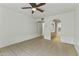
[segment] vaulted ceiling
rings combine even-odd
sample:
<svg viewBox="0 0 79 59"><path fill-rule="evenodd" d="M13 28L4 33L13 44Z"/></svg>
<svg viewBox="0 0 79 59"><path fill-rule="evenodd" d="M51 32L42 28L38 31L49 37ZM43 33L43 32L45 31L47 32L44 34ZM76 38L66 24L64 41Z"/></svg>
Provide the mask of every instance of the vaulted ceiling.
<svg viewBox="0 0 79 59"><path fill-rule="evenodd" d="M0 5L2 6L10 9L22 14L27 15L30 17L36 18L36 19L44 17L50 16L61 13L65 12L72 11L76 8L77 4L78 6L79 4L73 3L46 3L46 5L39 7L44 10L46 10L42 13L38 11L36 11L32 16L31 11L31 9L21 9L21 7L25 7L26 5L26 7L30 6L29 3L3 3L1 4Z"/></svg>

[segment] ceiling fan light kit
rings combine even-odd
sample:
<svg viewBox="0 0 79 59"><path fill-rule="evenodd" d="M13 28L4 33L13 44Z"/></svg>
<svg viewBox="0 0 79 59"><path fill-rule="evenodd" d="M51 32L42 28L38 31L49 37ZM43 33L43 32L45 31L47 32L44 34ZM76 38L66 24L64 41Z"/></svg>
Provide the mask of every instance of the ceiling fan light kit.
<svg viewBox="0 0 79 59"><path fill-rule="evenodd" d="M36 8L32 8L33 11L36 11Z"/></svg>
<svg viewBox="0 0 79 59"><path fill-rule="evenodd" d="M32 6L30 7L22 7L22 9L32 9L32 14L37 10L41 12L44 12L44 10L43 10L38 7L45 5L45 3L39 3L38 5L35 3L28 3Z"/></svg>

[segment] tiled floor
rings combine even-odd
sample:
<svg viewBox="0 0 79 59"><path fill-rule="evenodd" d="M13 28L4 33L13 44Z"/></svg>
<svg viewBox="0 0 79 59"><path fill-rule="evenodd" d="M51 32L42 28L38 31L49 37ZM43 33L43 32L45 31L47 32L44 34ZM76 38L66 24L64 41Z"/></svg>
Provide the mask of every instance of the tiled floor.
<svg viewBox="0 0 79 59"><path fill-rule="evenodd" d="M69 55L74 56L78 55L77 54L77 53L73 45L69 44L68 44L57 42L57 39L56 41L54 40L49 40L51 41L41 38L35 38L37 39L33 39L26 41L20 43L5 47L0 49L0 55L3 56L71 56Z"/></svg>

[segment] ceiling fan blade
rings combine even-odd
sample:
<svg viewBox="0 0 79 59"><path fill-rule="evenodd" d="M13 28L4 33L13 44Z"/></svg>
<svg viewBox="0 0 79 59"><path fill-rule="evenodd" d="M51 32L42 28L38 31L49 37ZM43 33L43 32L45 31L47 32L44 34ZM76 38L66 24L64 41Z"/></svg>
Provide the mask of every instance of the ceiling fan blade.
<svg viewBox="0 0 79 59"><path fill-rule="evenodd" d="M22 9L31 9L33 7L22 7Z"/></svg>
<svg viewBox="0 0 79 59"><path fill-rule="evenodd" d="M43 12L44 12L44 10L37 8L38 11Z"/></svg>
<svg viewBox="0 0 79 59"><path fill-rule="evenodd" d="M36 7L36 3L29 3L32 7Z"/></svg>
<svg viewBox="0 0 79 59"><path fill-rule="evenodd" d="M36 6L39 7L45 5L47 3L41 3Z"/></svg>
<svg viewBox="0 0 79 59"><path fill-rule="evenodd" d="M32 15L34 12L35 11L32 11Z"/></svg>

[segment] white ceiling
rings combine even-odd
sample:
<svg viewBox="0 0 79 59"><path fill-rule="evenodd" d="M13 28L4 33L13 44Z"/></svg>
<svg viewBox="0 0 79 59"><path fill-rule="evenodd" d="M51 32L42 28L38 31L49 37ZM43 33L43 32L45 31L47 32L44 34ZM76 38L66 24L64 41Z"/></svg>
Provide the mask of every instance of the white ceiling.
<svg viewBox="0 0 79 59"><path fill-rule="evenodd" d="M21 8L21 7L30 6L28 3L3 3L1 4L0 5L2 6L13 10L22 14L27 15L31 17L33 17L37 19L38 18L40 18L50 16L61 13L73 10L75 9L78 4L79 6L79 4L75 3L46 3L46 5L39 7L44 10L46 10L42 13L38 11L36 11L32 16L31 11L31 9L24 9L26 10L22 9Z"/></svg>

